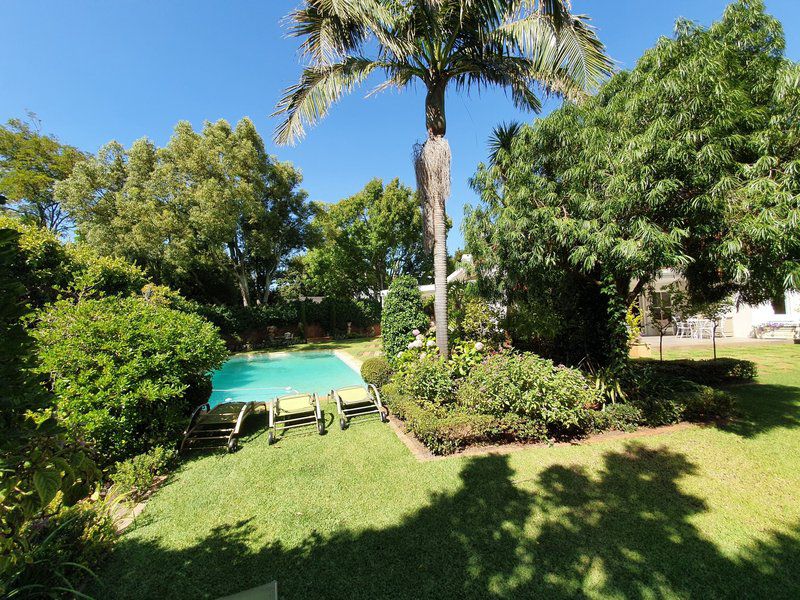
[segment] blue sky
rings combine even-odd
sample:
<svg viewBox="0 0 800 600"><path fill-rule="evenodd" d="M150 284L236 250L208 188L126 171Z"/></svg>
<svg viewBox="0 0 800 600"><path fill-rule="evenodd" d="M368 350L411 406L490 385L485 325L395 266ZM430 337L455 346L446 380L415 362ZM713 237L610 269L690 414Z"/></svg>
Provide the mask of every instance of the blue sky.
<svg viewBox="0 0 800 600"><path fill-rule="evenodd" d="M424 136L423 97L420 89L363 99L370 85L342 100L302 143L292 148L276 147L270 139L277 120L269 117L283 89L296 81L301 68L296 39L286 38L279 22L300 0L155 0L81 1L1 0L0 21L4 25L0 66L0 121L23 116L28 109L38 114L44 130L90 153L114 138L126 145L145 135L160 145L166 142L177 120L188 120L198 129L205 120L252 118L274 155L294 163L304 173L304 186L312 199L331 202L354 194L372 177L395 178L414 185L410 146ZM624 68L632 67L642 52L653 45L660 35L671 35L675 19L681 16L707 24L718 18L727 4L726 0L573 0L574 11L590 15L612 57ZM516 111L502 92L492 91L475 96L448 95L448 135L453 151L453 194L447 206L455 224L449 243L451 251L463 245L460 229L464 205L477 199L466 183L478 163L486 158L486 138L498 121L529 120L534 116ZM767 0L767 10L783 21L789 58L800 59L800 0ZM559 104L550 100L546 112Z"/></svg>

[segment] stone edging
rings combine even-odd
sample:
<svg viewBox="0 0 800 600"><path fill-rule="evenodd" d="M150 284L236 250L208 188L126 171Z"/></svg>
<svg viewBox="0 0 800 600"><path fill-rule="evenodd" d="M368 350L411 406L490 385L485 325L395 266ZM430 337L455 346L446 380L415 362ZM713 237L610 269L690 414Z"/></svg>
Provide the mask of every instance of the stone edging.
<svg viewBox="0 0 800 600"><path fill-rule="evenodd" d="M360 376L360 372L363 361L355 357L343 350L339 349L333 350L333 354L343 362Z"/></svg>

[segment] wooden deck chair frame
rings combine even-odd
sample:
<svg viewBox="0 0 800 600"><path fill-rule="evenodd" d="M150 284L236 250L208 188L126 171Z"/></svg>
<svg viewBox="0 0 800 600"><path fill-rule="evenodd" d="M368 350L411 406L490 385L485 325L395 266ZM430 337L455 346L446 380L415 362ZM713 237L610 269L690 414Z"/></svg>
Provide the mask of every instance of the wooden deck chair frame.
<svg viewBox="0 0 800 600"><path fill-rule="evenodd" d="M339 425L342 430L346 429L351 418L374 413L378 413L379 417L382 422L388 422L387 412L381 401L380 394L376 386L372 384L367 384L366 386L360 385L350 386L331 391L330 393L336 404L339 417ZM347 400L343 398L340 392L350 391L363 390L364 395L361 399L355 400Z"/></svg>
<svg viewBox="0 0 800 600"><path fill-rule="evenodd" d="M316 425L319 434L323 435L325 431L324 415L320 405L319 399L316 393L300 393L276 397L273 401L269 403L268 443L272 444L278 439L279 427L281 432L290 429ZM293 399L300 399L306 396L309 400L307 411L300 411L292 409L281 412L281 402L286 402Z"/></svg>

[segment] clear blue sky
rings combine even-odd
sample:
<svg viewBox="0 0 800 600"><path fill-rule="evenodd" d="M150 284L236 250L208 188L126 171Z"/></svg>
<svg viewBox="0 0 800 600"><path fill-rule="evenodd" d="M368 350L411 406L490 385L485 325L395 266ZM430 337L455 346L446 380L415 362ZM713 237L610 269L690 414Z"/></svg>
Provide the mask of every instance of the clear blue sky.
<svg viewBox="0 0 800 600"><path fill-rule="evenodd" d="M198 129L205 120L253 118L273 154L298 166L304 174L304 186L313 200L336 201L357 192L370 178L399 179L414 186L410 146L424 136L423 98L419 89L364 99L364 91L354 93L335 106L326 119L295 148L277 148L270 139L277 120L268 117L283 89L296 81L300 70L296 39L286 38L279 21L300 0L105 0L83 1L0 0L0 19L3 35L0 57L0 121L25 115L26 109L38 113L46 132L91 153L113 138L126 145L144 135L163 145L177 121L188 120ZM726 0L572 0L575 11L590 15L612 57L624 68L632 67L643 51L653 45L659 36L671 34L675 19L682 16L707 24L721 16ZM448 98L448 135L453 151L453 195L447 207L455 223L449 245L452 251L463 244L460 229L464 204L476 201L466 181L486 155L486 139L494 125L503 120L534 118L516 111L503 93L494 91L466 98L452 93ZM800 59L800 0L767 0L767 9L783 22L789 58ZM545 109L550 110L558 103L550 100Z"/></svg>

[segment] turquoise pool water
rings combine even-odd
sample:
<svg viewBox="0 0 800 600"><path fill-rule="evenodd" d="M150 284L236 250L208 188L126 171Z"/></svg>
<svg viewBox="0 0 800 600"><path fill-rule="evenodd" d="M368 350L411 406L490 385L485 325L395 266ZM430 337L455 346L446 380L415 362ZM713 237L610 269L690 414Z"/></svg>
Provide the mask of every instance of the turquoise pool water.
<svg viewBox="0 0 800 600"><path fill-rule="evenodd" d="M320 395L326 394L333 388L363 383L361 376L331 352L321 351L310 352L272 353L241 355L232 357L218 370L213 373L212 380L213 390L209 401L212 407L224 401L268 401L277 396L294 392L315 392Z"/></svg>

